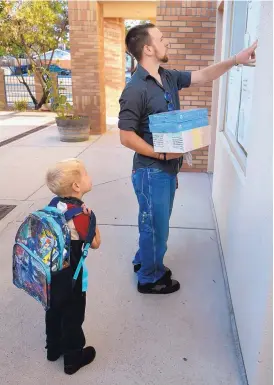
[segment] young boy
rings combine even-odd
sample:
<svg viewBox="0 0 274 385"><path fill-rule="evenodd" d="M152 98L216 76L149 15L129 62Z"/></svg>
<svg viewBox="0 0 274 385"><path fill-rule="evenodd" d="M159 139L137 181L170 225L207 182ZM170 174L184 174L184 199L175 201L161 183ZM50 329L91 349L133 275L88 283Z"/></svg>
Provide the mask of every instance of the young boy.
<svg viewBox="0 0 274 385"><path fill-rule="evenodd" d="M82 268L73 290L73 294L70 302L61 308L51 308L46 313L46 325L47 359L50 361L56 361L64 353L64 370L66 374L74 374L82 367L89 364L94 360L96 353L94 348L89 346L84 348L85 344L85 336L82 327L85 315L86 297L85 288L82 287ZM56 165L48 170L46 177L46 182L48 187L54 194L58 196L56 207L64 212L74 207L83 207L83 214L78 215L68 222L71 232L71 245L70 260L73 271L75 271L82 254L82 248L87 235L90 219L91 211L86 208L82 200L83 195L90 191L92 186L90 178L82 162L77 159L69 159L57 163ZM101 242L99 229L96 225L96 234L90 246L94 249L99 248Z"/></svg>

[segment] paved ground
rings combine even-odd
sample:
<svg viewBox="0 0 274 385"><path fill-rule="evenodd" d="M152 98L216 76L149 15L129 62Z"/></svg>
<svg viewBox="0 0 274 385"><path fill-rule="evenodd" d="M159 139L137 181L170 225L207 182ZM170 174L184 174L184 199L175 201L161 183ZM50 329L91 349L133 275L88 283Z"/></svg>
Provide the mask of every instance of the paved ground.
<svg viewBox="0 0 274 385"><path fill-rule="evenodd" d="M18 141L0 148L0 204L16 204L17 206L0 224L1 277L0 282L0 372L1 384L24 385L60 385L64 384L99 385L242 385L240 377L231 330L214 223L211 208L209 177L204 174L179 174L180 187L177 192L171 224L169 247L165 262L172 270L182 286L180 291L168 296L141 295L136 290L136 281L132 271L131 260L137 247L137 206L130 179L132 152L120 146L117 131L111 131L101 138L93 136L88 143L68 144L59 142L56 127L52 126ZM11 253L16 230L27 213L47 203L52 195L44 185L44 174L50 164L60 159L76 156L82 158L93 177L94 189L86 198L86 202L96 213L102 234L102 248L89 254L88 261L90 279L85 326L87 341L95 346L98 354L94 363L70 378L62 373L62 359L55 363L50 363L45 360L44 339L44 316L42 308L33 300L12 285L11 268Z"/></svg>
<svg viewBox="0 0 274 385"><path fill-rule="evenodd" d="M55 118L55 113L48 113L32 111L28 112L20 112L22 113L12 111L8 112L4 111L0 111L0 143L6 140L31 130L39 126L45 125L50 122L54 122Z"/></svg>

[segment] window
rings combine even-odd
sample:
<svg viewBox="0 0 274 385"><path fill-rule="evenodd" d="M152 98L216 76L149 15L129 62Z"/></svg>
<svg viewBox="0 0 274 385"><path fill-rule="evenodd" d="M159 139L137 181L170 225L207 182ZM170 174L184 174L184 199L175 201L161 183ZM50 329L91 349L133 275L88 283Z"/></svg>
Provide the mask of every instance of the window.
<svg viewBox="0 0 274 385"><path fill-rule="evenodd" d="M240 66L232 68L228 75L227 90L226 112L225 121L225 131L228 137L236 149L241 158L246 157L248 153L248 136L250 124L249 118L251 114L253 90L254 76L256 67ZM260 1L255 0L249 1L235 1L231 4L232 10L232 19L230 35L231 40L229 56L233 56L243 49L248 47L257 39L258 33L258 28L260 13Z"/></svg>

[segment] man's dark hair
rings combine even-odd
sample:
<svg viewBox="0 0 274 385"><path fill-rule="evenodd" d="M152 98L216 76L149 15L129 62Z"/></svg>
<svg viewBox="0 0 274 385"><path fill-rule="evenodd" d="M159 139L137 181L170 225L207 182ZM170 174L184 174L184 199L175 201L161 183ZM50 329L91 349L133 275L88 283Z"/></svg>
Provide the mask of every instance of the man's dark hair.
<svg viewBox="0 0 274 385"><path fill-rule="evenodd" d="M130 29L127 34L125 41L127 49L130 54L135 57L138 62L141 60L142 56L143 49L145 45L149 45L151 42L150 40L149 29L154 28L155 28L155 25L151 23L148 23L144 24L138 25Z"/></svg>

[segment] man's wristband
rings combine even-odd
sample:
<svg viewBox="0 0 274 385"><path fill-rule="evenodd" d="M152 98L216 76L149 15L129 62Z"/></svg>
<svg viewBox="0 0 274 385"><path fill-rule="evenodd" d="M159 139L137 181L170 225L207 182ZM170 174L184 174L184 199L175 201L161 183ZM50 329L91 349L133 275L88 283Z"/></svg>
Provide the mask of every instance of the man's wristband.
<svg viewBox="0 0 274 385"><path fill-rule="evenodd" d="M165 160L167 160L166 157L166 153L161 153L158 155L158 159L161 160L167 161Z"/></svg>
<svg viewBox="0 0 274 385"><path fill-rule="evenodd" d="M237 62L237 55L234 55L234 66L238 66L240 64L238 63Z"/></svg>

